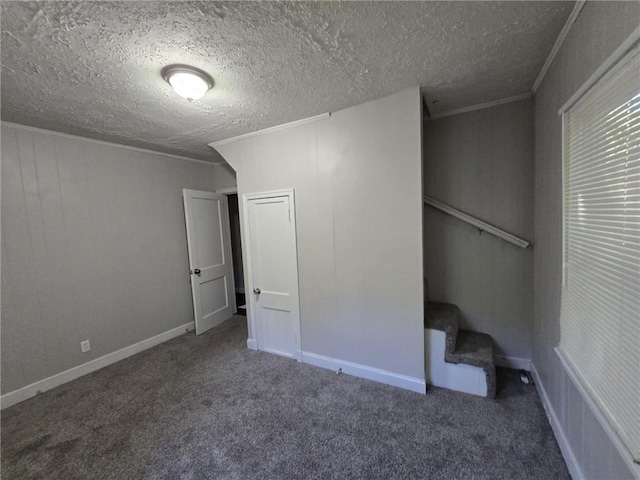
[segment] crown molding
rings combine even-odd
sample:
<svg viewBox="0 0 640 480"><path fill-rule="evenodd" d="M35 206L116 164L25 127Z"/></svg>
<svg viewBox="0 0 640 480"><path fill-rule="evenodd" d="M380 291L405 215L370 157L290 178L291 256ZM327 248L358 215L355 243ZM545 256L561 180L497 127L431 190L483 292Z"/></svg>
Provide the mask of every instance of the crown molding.
<svg viewBox="0 0 640 480"><path fill-rule="evenodd" d="M471 112L472 111L489 108L500 105L526 99L532 96L532 92L527 92L527 93L515 96L505 98L493 101L452 110L442 112L434 114L431 117L432 120L454 115Z"/></svg>
<svg viewBox="0 0 640 480"><path fill-rule="evenodd" d="M208 145L214 149L220 146L253 137L293 127L329 118L332 115L329 113L325 113L323 114L291 122L244 134L210 143Z"/></svg>
<svg viewBox="0 0 640 480"><path fill-rule="evenodd" d="M557 54L565 40L582 9L586 3L586 0L577 0L573 9L558 36L541 70L532 87L531 94L535 94L538 89Z"/></svg>
<svg viewBox="0 0 640 480"><path fill-rule="evenodd" d="M67 138L75 139L97 144L106 145L139 152L163 156L168 158L199 163L209 165L220 165L224 163L220 162L215 162L191 158L143 148L131 146L113 142L95 139L94 138L60 132L6 121L0 121L0 124L3 126L31 131Z"/></svg>

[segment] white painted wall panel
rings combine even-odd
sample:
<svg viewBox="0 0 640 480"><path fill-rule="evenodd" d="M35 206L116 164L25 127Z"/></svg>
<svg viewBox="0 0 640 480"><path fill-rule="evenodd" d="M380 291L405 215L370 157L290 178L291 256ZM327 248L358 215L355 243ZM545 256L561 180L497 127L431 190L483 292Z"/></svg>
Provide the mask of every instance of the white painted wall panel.
<svg viewBox="0 0 640 480"><path fill-rule="evenodd" d="M563 368L553 348L559 344L559 315L562 278L562 123L557 111L623 41L640 22L640 4L636 2L587 2L577 19L535 96L535 198L534 321L533 362L585 478L590 479L630 479L632 475L599 423Z"/></svg>
<svg viewBox="0 0 640 480"><path fill-rule="evenodd" d="M307 352L424 380L424 357L422 280L421 161L420 100L419 89L415 89L334 113L327 119L256 136L217 147L219 151L237 171L239 194L259 192L293 187L296 193L302 349Z"/></svg>
<svg viewBox="0 0 640 480"><path fill-rule="evenodd" d="M6 393L192 321L193 317L189 283L185 228L181 196L182 188L215 190L213 166L76 138L2 124L2 139L2 394ZM86 339L91 341L91 352L81 354L79 342Z"/></svg>

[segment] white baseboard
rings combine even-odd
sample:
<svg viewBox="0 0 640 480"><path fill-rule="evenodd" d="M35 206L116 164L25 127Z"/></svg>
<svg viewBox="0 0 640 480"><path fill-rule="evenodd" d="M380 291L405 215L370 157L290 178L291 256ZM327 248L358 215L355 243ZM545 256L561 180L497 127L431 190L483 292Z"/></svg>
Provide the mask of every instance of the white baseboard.
<svg viewBox="0 0 640 480"><path fill-rule="evenodd" d="M553 432L569 471L573 480L582 480L585 478L572 449L565 435L561 424L551 404L547 394L536 369L535 364L531 363L531 372L534 379L535 385L542 403Z"/></svg>
<svg viewBox="0 0 640 480"><path fill-rule="evenodd" d="M17 404L44 392L88 374L155 346L179 336L194 329L194 321L181 326L103 356L88 362L26 386L14 391L5 394L0 397L0 410Z"/></svg>
<svg viewBox="0 0 640 480"><path fill-rule="evenodd" d="M375 368L337 359L303 351L301 354L302 363L308 364L332 370L337 372L341 368L342 373L398 387L419 393L426 394L426 384L424 379L414 378Z"/></svg>
<svg viewBox="0 0 640 480"><path fill-rule="evenodd" d="M495 356L494 359L496 365L502 367L519 370L531 371L531 360L529 359L516 357L502 356Z"/></svg>
<svg viewBox="0 0 640 480"><path fill-rule="evenodd" d="M257 340L255 339L248 338L247 341L247 348L253 350L258 350L257 345Z"/></svg>

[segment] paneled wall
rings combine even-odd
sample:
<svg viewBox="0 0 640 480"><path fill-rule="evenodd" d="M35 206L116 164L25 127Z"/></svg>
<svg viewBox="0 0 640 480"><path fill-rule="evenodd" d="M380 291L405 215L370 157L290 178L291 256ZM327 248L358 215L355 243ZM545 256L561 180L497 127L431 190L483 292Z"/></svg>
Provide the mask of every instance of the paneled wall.
<svg viewBox="0 0 640 480"><path fill-rule="evenodd" d="M424 176L425 194L527 240L533 241L533 171L534 163L533 140L533 99L530 98L493 107L427 121L424 125ZM457 304L462 311L462 328L488 333L494 338L498 355L530 361L533 311L533 252L531 248L524 250L487 233L480 234L478 229L430 207L424 207L424 222L425 276L428 282L429 300Z"/></svg>
<svg viewBox="0 0 640 480"><path fill-rule="evenodd" d="M262 134L216 147L237 172L239 195L289 188L295 188L302 347L303 352L336 361L350 362L375 373L379 370L406 377L424 390L424 357L422 268L421 101L418 87L405 92L333 113L327 119Z"/></svg>
<svg viewBox="0 0 640 480"><path fill-rule="evenodd" d="M585 478L592 479L623 479L634 478L559 361L553 349L558 345L560 337L559 317L562 274L562 125L558 110L640 23L640 2L587 2L578 17L535 96L535 132L536 150L535 173L535 282L533 362L540 379L542 388L547 394L555 416Z"/></svg>
<svg viewBox="0 0 640 480"><path fill-rule="evenodd" d="M232 188L237 186L236 177L236 173L231 166L225 163L214 165L214 170L216 189L218 190L223 189Z"/></svg>
<svg viewBox="0 0 640 480"><path fill-rule="evenodd" d="M2 335L1 340L2 394L9 392L193 321L182 196L182 188L215 190L213 166L129 148L3 124L1 149L2 159L1 211L2 243ZM91 351L81 354L80 341L90 339Z"/></svg>

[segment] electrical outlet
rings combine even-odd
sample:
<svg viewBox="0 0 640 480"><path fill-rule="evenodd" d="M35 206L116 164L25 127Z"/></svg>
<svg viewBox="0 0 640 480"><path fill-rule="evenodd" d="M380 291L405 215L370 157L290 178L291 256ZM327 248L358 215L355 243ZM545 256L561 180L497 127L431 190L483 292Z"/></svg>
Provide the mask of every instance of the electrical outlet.
<svg viewBox="0 0 640 480"><path fill-rule="evenodd" d="M81 350L84 353L88 352L91 349L89 340L85 340L80 342Z"/></svg>

